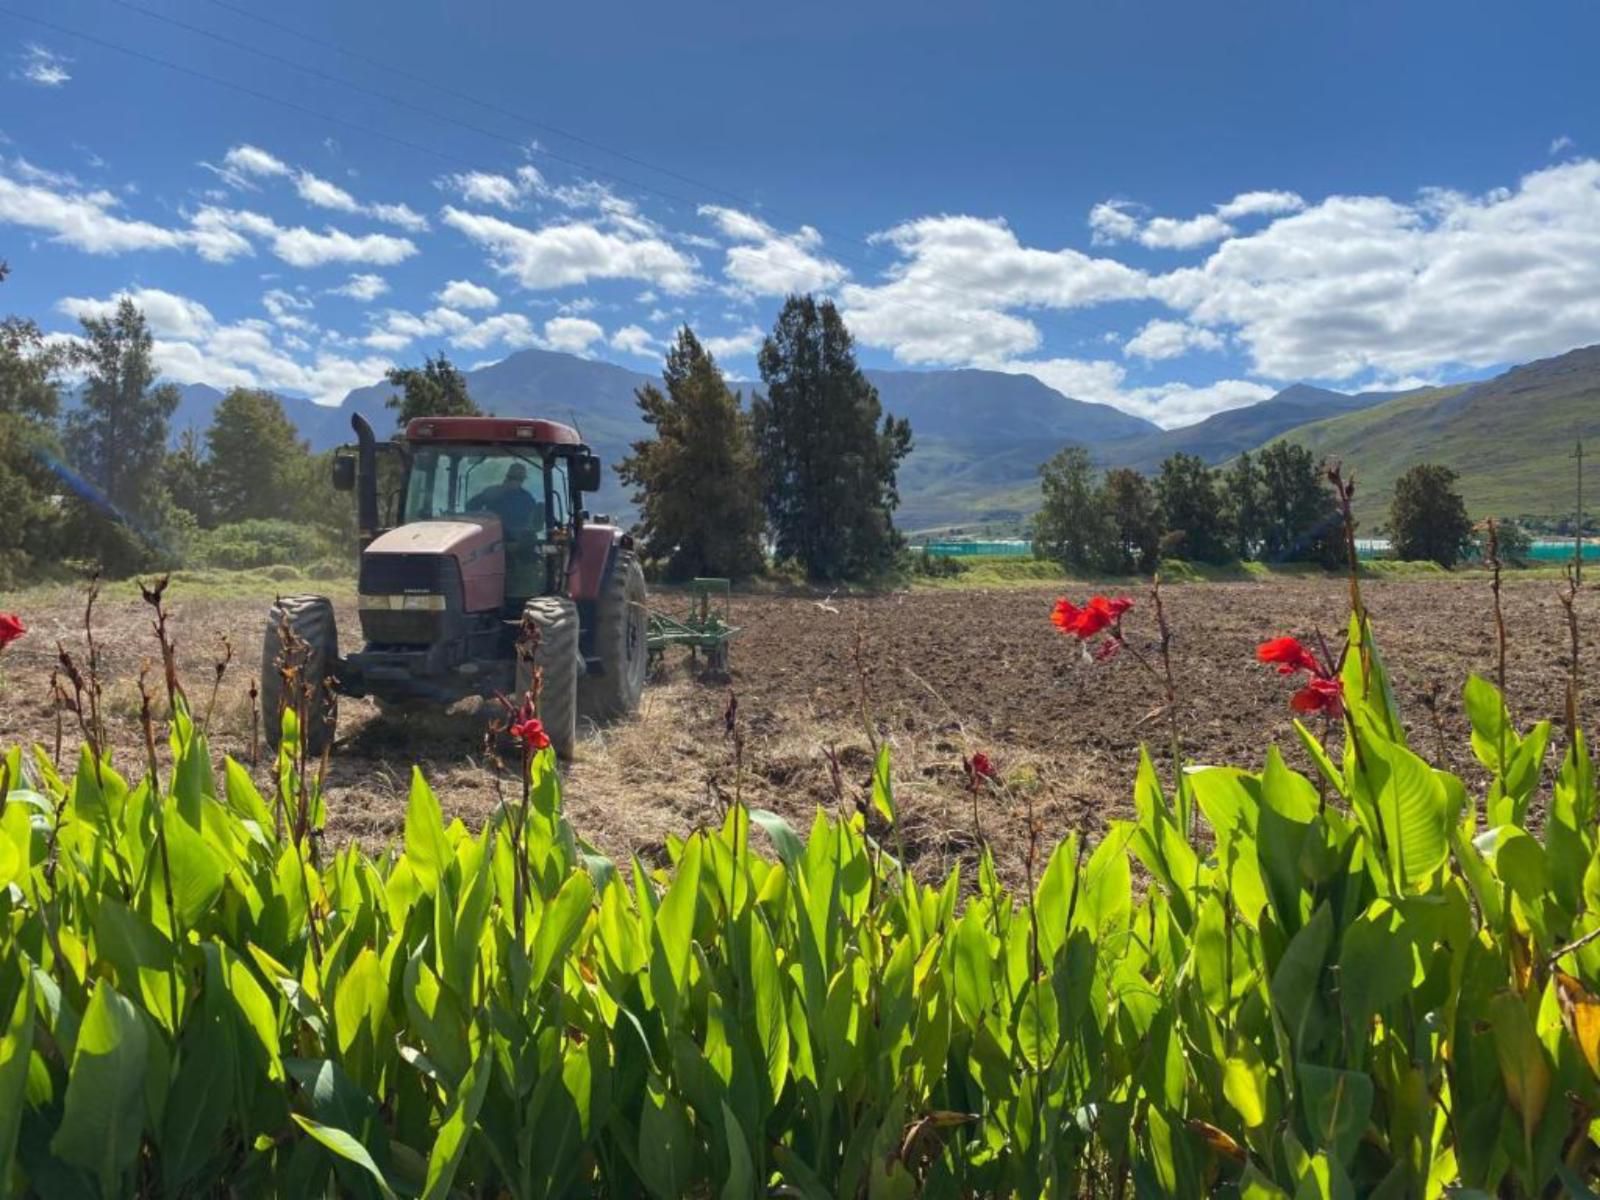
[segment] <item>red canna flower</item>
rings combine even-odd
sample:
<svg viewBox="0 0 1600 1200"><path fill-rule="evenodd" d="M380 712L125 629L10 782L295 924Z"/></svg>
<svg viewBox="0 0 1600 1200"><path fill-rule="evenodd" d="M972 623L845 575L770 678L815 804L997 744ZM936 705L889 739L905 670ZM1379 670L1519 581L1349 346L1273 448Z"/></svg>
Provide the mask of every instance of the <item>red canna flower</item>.
<svg viewBox="0 0 1600 1200"><path fill-rule="evenodd" d="M1259 662L1277 664L1279 675L1291 675L1302 670L1321 677L1324 673L1316 658L1294 637L1283 636L1259 645L1256 654Z"/></svg>
<svg viewBox="0 0 1600 1200"><path fill-rule="evenodd" d="M551 742L543 727L542 722L535 714L531 699L526 701L518 712L509 729L510 736L521 742L528 751L533 752L549 747Z"/></svg>
<svg viewBox="0 0 1600 1200"><path fill-rule="evenodd" d="M1338 679L1318 675L1310 679L1305 686L1293 695L1290 702L1291 708L1300 713L1325 712L1337 717L1342 711L1342 682Z"/></svg>
<svg viewBox="0 0 1600 1200"><path fill-rule="evenodd" d="M1104 596L1094 596L1080 609L1065 598L1058 599L1052 613L1052 624L1084 641L1118 624L1123 614L1133 607L1133 600L1123 597L1109 599Z"/></svg>
<svg viewBox="0 0 1600 1200"><path fill-rule="evenodd" d="M0 650L23 635L27 630L20 618L14 614L0 613Z"/></svg>
<svg viewBox="0 0 1600 1200"><path fill-rule="evenodd" d="M968 761L968 771L976 779L997 779L997 773L991 761L985 752L979 751L974 753Z"/></svg>

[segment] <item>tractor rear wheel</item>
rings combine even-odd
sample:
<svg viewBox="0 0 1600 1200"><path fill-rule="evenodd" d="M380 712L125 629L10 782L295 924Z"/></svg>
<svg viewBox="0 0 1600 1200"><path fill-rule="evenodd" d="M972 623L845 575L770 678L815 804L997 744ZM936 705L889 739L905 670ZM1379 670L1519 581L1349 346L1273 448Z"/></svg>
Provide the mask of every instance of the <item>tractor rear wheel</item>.
<svg viewBox="0 0 1600 1200"><path fill-rule="evenodd" d="M579 642L579 618L576 606L571 600L557 595L531 598L525 605L524 616L539 627L540 639L534 660L543 675L537 712L558 758L568 761L572 756L577 736L576 712L578 680L581 666ZM532 687L530 667L519 658L516 677L517 701Z"/></svg>
<svg viewBox="0 0 1600 1200"><path fill-rule="evenodd" d="M642 570L633 552L619 549L613 570L597 602L594 649L603 669L601 674L579 678L579 703L583 715L598 720L611 720L632 714L639 706L648 665L647 640L648 623L646 586Z"/></svg>
<svg viewBox="0 0 1600 1200"><path fill-rule="evenodd" d="M330 600L319 596L304 595L279 598L269 610L263 642L261 666L260 700L264 734L268 745L275 751L280 745L283 711L290 706L299 714L303 700L305 717L301 734L310 757L319 757L334 739L337 721L337 694L332 686L338 661L338 643L334 611ZM294 670L304 691L302 695L285 694L283 670Z"/></svg>

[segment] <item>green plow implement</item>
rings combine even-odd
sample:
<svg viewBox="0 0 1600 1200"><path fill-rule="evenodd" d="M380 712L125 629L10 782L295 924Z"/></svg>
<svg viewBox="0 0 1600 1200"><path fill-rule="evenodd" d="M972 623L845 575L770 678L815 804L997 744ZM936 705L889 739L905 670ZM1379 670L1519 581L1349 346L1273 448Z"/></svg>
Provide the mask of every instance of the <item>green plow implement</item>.
<svg viewBox="0 0 1600 1200"><path fill-rule="evenodd" d="M657 666L668 647L682 646L689 648L691 665L695 663L700 652L704 650L707 670L724 674L728 669L730 642L741 630L731 623L731 582L724 578L695 578L689 586L690 605L686 616L679 618L654 609L649 613L647 646L651 667Z"/></svg>

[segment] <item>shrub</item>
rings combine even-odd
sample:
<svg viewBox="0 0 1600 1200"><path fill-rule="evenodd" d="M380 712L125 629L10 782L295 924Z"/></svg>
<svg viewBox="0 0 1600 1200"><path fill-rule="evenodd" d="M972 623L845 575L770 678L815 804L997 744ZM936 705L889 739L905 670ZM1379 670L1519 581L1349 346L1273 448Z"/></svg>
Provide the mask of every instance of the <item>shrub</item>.
<svg viewBox="0 0 1600 1200"><path fill-rule="evenodd" d="M325 535L317 530L285 520L251 520L224 525L195 534L191 540L190 566L244 569L312 562L330 554L332 550Z"/></svg>

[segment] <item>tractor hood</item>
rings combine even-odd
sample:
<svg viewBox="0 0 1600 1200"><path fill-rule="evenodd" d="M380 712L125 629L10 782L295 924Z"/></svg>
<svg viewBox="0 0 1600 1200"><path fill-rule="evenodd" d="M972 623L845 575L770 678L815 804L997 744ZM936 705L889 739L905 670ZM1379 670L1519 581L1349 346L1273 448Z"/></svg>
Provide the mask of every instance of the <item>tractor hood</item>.
<svg viewBox="0 0 1600 1200"><path fill-rule="evenodd" d="M362 553L360 591L363 598L399 594L427 594L445 597L445 603L462 606L458 611L477 612L498 609L504 599L505 566L503 532L498 518L486 516L457 519L413 522L385 532L372 541Z"/></svg>

